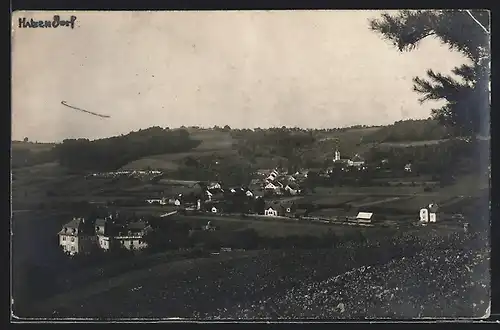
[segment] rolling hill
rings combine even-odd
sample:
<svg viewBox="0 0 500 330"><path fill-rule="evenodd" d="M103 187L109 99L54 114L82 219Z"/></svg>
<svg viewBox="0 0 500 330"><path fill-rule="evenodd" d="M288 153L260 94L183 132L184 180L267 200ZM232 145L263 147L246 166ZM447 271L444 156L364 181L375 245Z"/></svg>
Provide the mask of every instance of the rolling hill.
<svg viewBox="0 0 500 330"><path fill-rule="evenodd" d="M118 143L116 147L124 148L124 152L139 143L144 144L140 152L135 151L136 159L132 153L127 151L127 160L118 168L125 169L140 169L151 168L168 171L177 171L189 158L198 159L208 158L217 159L226 163L241 162L242 157L254 167L259 168L275 167L279 164L286 164L288 158L276 151L277 146L273 145L273 137L257 142L258 153L243 155L241 148L249 146L247 142L256 137L267 135L269 130L263 130L256 132L249 130L206 129L193 127L183 128L189 135L189 140L199 143L183 150L170 150L166 153L158 152L162 147L157 143L170 142L168 137L163 142L159 141L157 135L163 135L174 134L175 130L166 130L156 127L129 133L129 135L94 141L103 148L111 148L111 144L106 144L105 140L111 143L115 140L124 139L123 143ZM322 165L324 161L333 158L334 153L337 148L341 151L342 157L351 157L357 154L362 156L372 148L390 148L431 145L447 141L449 137L447 130L438 125L434 120L409 120L400 121L388 126L367 127L357 126L353 127L327 130L313 130L312 134L315 140L315 144L296 149L302 158L309 160L309 167L317 167ZM37 143L14 141L12 145L12 164L13 168L53 162L57 160L52 150L57 148L58 144L50 143ZM293 134L297 129L285 129ZM128 143L130 147L125 148Z"/></svg>

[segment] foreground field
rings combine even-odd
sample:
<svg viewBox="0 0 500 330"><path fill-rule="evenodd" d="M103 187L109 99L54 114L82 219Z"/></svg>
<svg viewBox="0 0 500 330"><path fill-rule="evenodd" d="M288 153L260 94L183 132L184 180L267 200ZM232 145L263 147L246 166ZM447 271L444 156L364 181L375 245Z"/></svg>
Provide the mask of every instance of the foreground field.
<svg viewBox="0 0 500 330"><path fill-rule="evenodd" d="M488 251L483 248L464 252L460 247L466 242L438 236L427 238L425 243L418 243L409 235L406 240L400 241L389 249L391 242L383 246L346 246L331 250L303 250L244 252L207 258L165 264L109 279L47 301L40 306L36 316L73 317L142 317L151 318L172 317L206 319L304 319L396 317L401 318L426 317L483 317L489 301Z"/></svg>

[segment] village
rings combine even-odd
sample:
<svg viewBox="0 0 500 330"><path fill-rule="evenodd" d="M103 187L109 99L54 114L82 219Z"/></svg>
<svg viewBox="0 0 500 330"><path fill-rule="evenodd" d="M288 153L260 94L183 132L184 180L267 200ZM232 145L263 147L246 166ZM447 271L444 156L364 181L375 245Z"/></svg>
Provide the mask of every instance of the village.
<svg viewBox="0 0 500 330"><path fill-rule="evenodd" d="M324 210L307 201L311 194L308 189L303 188L312 169L301 170L291 174L284 169L259 169L249 184L242 186L225 186L223 182L167 181L173 186L180 189L170 189L170 194L143 199L143 205L159 208L163 213L157 217L167 222L171 216L178 215L196 217L226 217L238 219L242 221L273 221L316 222L331 226L386 227L397 227L404 223L413 226L425 226L438 221L439 215L437 203L422 205L419 213L412 216L404 216L407 221L398 223L387 219L383 215L373 211L370 206L377 203L365 203L366 207L356 207L347 209L337 208L335 213L324 215ZM107 216L90 219L76 217L66 224L59 233L59 244L65 253L71 255L92 253L97 248L107 251L120 247L129 250L142 250L148 246L145 236L155 230L144 217L125 217L116 212L110 212ZM338 150L333 161L334 167L317 170L317 175L326 177L336 170L354 176L370 167L380 171L382 166L387 165L387 161L383 161L379 164L367 164L359 155L354 159L342 159ZM90 174L87 178L104 177L129 177L154 179L162 176L162 172L154 170L136 170ZM461 214L454 214L452 220L462 222L465 230L468 225ZM212 231L217 229L209 219L207 224L198 229ZM399 172L412 173L411 163L407 163ZM108 205L121 204L112 201Z"/></svg>

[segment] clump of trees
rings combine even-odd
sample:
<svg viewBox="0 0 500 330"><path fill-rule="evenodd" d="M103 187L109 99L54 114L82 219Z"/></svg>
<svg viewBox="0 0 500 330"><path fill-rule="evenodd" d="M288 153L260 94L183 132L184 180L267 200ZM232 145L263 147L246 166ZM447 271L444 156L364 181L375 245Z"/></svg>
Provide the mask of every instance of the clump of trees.
<svg viewBox="0 0 500 330"><path fill-rule="evenodd" d="M272 128L265 130L246 131L243 133L239 133L240 138L237 146L239 154L243 157L248 158L258 157L283 158L287 160L288 171L292 172L303 166L305 160L303 156L304 152L314 144L317 140L312 130L297 130L284 127L280 128Z"/></svg>
<svg viewBox="0 0 500 330"><path fill-rule="evenodd" d="M74 170L84 170L105 171L114 170L119 168L134 160L147 156L167 153L186 152L199 145L200 141L191 139L189 134L185 129L171 130L164 129L160 127L153 127L148 129L132 132L126 135L96 140L91 141L87 139L72 139L64 140L63 143L56 145L54 152L61 165Z"/></svg>
<svg viewBox="0 0 500 330"><path fill-rule="evenodd" d="M421 141L434 140L439 140L449 138L452 134L451 130L434 120L423 119L425 120L406 120L398 121L391 125L385 126L362 138L365 143L371 142L375 143L392 142Z"/></svg>

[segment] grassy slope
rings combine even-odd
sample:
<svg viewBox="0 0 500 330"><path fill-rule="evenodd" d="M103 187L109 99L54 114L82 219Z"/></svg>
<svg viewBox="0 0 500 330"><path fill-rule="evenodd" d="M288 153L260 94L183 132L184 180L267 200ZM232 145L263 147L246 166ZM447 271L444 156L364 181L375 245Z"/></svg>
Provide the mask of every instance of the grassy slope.
<svg viewBox="0 0 500 330"><path fill-rule="evenodd" d="M28 150L31 152L38 152L47 151L56 145L53 143L38 143L30 142L16 141L12 141L11 146L12 151L23 150Z"/></svg>
<svg viewBox="0 0 500 330"><path fill-rule="evenodd" d="M238 157L237 153L232 147L236 140L231 137L230 133L212 130L194 129L189 129L191 135L193 139L201 140L202 142L198 147L187 153L156 155L158 156L145 157L132 162L122 167L125 169L133 169L150 167L167 170L174 170L178 168L180 163L188 157L201 157L213 155L217 155L223 157ZM321 133L319 137L320 142L318 143L317 147L306 152L307 157L314 157L327 155L333 157L337 144L336 139L341 139L340 146L341 150L347 150L362 154L372 145L362 143L362 137L371 134L380 129L379 127L373 127L371 128L364 128L348 129L344 131L326 133ZM261 158L256 159L256 166L260 168L273 167L269 165L277 163L277 156L276 159Z"/></svg>
<svg viewBox="0 0 500 330"><path fill-rule="evenodd" d="M139 169L148 167L166 170L174 170L178 169L180 163L188 157L200 157L214 155L225 157L230 156L237 156L237 152L231 148L234 142L229 132L223 132L211 130L193 129L188 129L192 139L203 141L197 148L196 148L189 152L173 154L167 154L145 157L134 161L124 166L123 169Z"/></svg>

